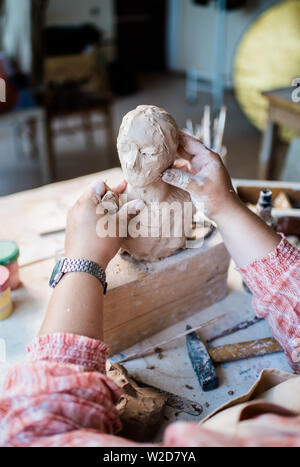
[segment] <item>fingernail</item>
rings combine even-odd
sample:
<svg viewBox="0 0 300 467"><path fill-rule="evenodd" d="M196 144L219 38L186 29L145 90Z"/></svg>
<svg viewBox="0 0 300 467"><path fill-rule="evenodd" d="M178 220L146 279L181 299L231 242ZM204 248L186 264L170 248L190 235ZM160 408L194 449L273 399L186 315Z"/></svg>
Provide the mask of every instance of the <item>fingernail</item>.
<svg viewBox="0 0 300 467"><path fill-rule="evenodd" d="M163 181L167 183L172 183L175 179L176 181L176 175L177 174L173 173L172 169L165 171L162 177Z"/></svg>
<svg viewBox="0 0 300 467"><path fill-rule="evenodd" d="M106 190L104 182L100 180L99 180L92 184L92 198L95 204L99 204L103 195L104 195Z"/></svg>
<svg viewBox="0 0 300 467"><path fill-rule="evenodd" d="M167 183L175 186L180 188L184 190L186 190L190 182L191 176L187 173L177 169L171 169L166 171L163 175L162 179Z"/></svg>

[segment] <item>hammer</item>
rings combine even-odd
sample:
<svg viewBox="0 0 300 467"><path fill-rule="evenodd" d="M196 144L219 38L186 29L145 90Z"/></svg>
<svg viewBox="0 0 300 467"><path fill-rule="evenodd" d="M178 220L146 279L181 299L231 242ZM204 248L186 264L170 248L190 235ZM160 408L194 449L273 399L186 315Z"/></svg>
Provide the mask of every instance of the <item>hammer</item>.
<svg viewBox="0 0 300 467"><path fill-rule="evenodd" d="M268 338L233 344L207 349L205 345L201 340L196 333L192 333L186 336L187 350L193 367L203 391L207 392L216 389L219 385L219 379L215 369L214 363L222 363L235 361L243 359L281 352L283 351L281 345L273 338ZM187 325L187 330L191 329L191 327Z"/></svg>

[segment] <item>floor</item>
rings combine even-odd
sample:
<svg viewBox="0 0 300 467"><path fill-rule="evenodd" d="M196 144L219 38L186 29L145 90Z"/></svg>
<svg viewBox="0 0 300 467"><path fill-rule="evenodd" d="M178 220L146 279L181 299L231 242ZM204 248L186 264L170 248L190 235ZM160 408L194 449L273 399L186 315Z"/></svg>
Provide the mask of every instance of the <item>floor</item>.
<svg viewBox="0 0 300 467"><path fill-rule="evenodd" d="M123 116L130 110L141 104L154 104L167 109L176 119L180 127L184 126L187 118L191 118L196 124L200 120L204 105L210 102L210 96L204 93L200 95L198 103L193 105L188 104L185 99L185 81L184 77L169 75L150 74L141 78L140 89L136 94L116 99L113 109L115 136L117 135ZM228 150L228 166L232 176L238 178L257 178L257 159L260 146L260 134L247 120L241 111L232 92L227 92L225 100L228 108L228 121L225 136L225 144ZM105 141L105 135L100 131L95 134L95 146L88 149L84 135L80 133L60 137L55 141L56 148L57 180L64 180L110 168L112 164L110 155L106 148ZM18 155L15 149L16 143L14 139L12 130L0 127L0 196L36 187L41 184L39 168L37 160L26 155L26 134L23 140L24 154Z"/></svg>

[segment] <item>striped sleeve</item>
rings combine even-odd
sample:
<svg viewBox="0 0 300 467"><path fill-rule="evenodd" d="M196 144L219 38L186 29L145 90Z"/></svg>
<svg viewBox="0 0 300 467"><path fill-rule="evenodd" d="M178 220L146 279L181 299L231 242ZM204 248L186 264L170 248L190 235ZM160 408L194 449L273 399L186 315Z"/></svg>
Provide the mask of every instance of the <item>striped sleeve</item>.
<svg viewBox="0 0 300 467"><path fill-rule="evenodd" d="M271 329L274 336L281 344L285 351L290 364L292 368L296 373L300 373L300 251L294 247L283 237L281 241L274 251L264 258L254 262L246 267L239 269L245 281L253 293L253 306L258 316L266 319Z"/></svg>
<svg viewBox="0 0 300 467"><path fill-rule="evenodd" d="M100 434L114 434L120 430L121 425L115 405L123 392L105 375L105 367L107 348L102 342L85 337L68 334L54 334L36 338L28 348L28 359L21 365L17 365L8 371L0 398L0 444L6 446L28 446L34 443L42 445L45 439L74 432L96 431Z"/></svg>

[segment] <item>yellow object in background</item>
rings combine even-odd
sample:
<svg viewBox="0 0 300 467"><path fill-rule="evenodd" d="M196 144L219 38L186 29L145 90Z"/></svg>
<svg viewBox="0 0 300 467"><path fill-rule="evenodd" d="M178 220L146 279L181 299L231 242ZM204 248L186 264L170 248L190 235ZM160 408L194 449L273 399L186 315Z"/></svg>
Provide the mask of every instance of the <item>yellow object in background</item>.
<svg viewBox="0 0 300 467"><path fill-rule="evenodd" d="M262 14L246 33L241 42L236 57L234 82L237 99L243 111L251 122L260 130L264 130L267 122L267 111L268 105L266 99L261 95L261 91L267 91L291 86L294 78L300 78L300 0L289 0L272 7ZM289 130L284 130L283 134L284 140L290 140L296 134Z"/></svg>
<svg viewBox="0 0 300 467"><path fill-rule="evenodd" d="M13 306L11 298L11 290L9 286L10 275L9 271L6 267L2 266L0 266L0 321L7 319L11 314L13 311Z"/></svg>

